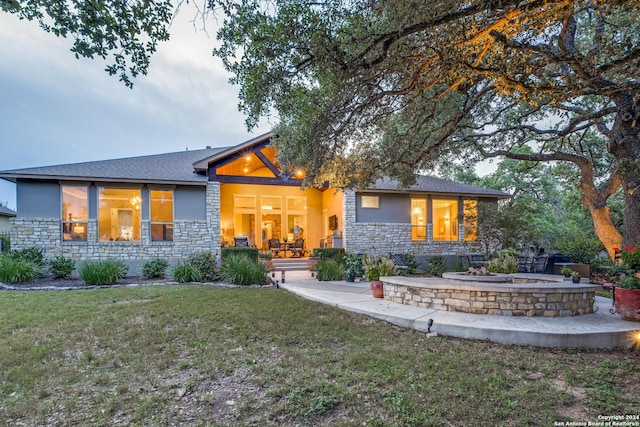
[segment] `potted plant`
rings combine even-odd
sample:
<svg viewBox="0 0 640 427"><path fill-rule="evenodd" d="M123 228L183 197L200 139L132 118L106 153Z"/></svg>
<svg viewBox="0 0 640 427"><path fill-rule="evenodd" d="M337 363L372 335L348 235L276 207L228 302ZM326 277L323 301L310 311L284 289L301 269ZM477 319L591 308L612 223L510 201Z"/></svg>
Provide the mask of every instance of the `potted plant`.
<svg viewBox="0 0 640 427"><path fill-rule="evenodd" d="M572 271L570 274L572 278L573 283L580 283L581 278L580 273L576 271Z"/></svg>
<svg viewBox="0 0 640 427"><path fill-rule="evenodd" d="M370 281L370 289L374 298L384 298L384 288L383 283L379 277L395 275L395 267L392 260L384 257L376 258L369 258L365 257L364 261L365 269L365 278Z"/></svg>
<svg viewBox="0 0 640 427"><path fill-rule="evenodd" d="M354 282L356 277L363 275L362 267L362 263L361 259L354 254L348 254L344 256L345 270L345 277L347 282Z"/></svg>
<svg viewBox="0 0 640 427"><path fill-rule="evenodd" d="M619 256L620 264L619 269L624 272L620 277L618 283L614 291L614 297L616 312L619 313L624 320L636 321L640 321L640 280L638 271L640 268L640 248L634 248L627 246L621 251L614 247L618 259Z"/></svg>
<svg viewBox="0 0 640 427"><path fill-rule="evenodd" d="M636 321L640 321L640 279L634 274L621 276L620 284L615 288L614 293L615 306L616 312L620 314L623 320Z"/></svg>
<svg viewBox="0 0 640 427"><path fill-rule="evenodd" d="M560 274L564 275L565 278L570 278L572 274L574 272L570 267L566 266L562 266L560 269Z"/></svg>

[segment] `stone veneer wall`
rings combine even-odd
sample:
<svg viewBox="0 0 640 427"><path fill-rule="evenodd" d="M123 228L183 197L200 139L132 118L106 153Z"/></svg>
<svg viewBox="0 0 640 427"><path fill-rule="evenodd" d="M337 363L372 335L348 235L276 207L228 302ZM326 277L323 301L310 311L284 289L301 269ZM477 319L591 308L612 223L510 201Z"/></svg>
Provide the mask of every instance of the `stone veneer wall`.
<svg viewBox="0 0 640 427"><path fill-rule="evenodd" d="M592 285L592 289L554 289L546 292L536 289L517 289L510 287L500 290L493 289L489 290L473 289L465 287L428 287L394 283L384 280L384 298L397 303L424 308L446 311L452 311L476 314L484 314L508 316L539 316L550 317L569 316L593 313L596 287Z"/></svg>
<svg viewBox="0 0 640 427"><path fill-rule="evenodd" d="M61 220L57 218L13 218L10 237L12 249L21 249L35 247L43 249L46 258L50 258L60 255L79 261L110 259L120 259L124 261L143 261L158 257L175 261L186 257L195 252L210 251L220 254L220 186L218 182L208 182L206 190L206 220L174 220L174 240L170 242L151 241L149 232L150 224L148 220L143 220L141 224L141 242L98 242L97 219L88 220L88 241L61 241Z"/></svg>
<svg viewBox="0 0 640 427"><path fill-rule="evenodd" d="M343 200L344 245L347 252L354 253L364 253L374 255L383 255L391 253L410 253L416 255L434 255L449 256L469 253L482 252L479 243L462 241L454 242L433 241L433 232L431 223L427 225L427 239L423 241L412 241L412 227L410 223L362 223L356 222L356 195L354 191L345 190ZM459 236L463 236L463 228L461 224Z"/></svg>

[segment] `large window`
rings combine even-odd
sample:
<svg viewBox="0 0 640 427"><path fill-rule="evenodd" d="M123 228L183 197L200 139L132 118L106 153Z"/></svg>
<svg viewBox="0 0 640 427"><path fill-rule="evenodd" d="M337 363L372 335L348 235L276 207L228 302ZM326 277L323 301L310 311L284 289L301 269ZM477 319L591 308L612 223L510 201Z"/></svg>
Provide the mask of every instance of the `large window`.
<svg viewBox="0 0 640 427"><path fill-rule="evenodd" d="M475 200L466 200L462 203L464 203L464 241L477 241L478 225L478 202Z"/></svg>
<svg viewBox="0 0 640 427"><path fill-rule="evenodd" d="M458 241L458 204L457 200L433 199L432 203L433 211L433 239L437 241Z"/></svg>
<svg viewBox="0 0 640 427"><path fill-rule="evenodd" d="M87 240L88 208L88 188L85 186L62 186L62 221L63 241Z"/></svg>
<svg viewBox="0 0 640 427"><path fill-rule="evenodd" d="M103 242L108 241L140 241L140 227L141 191L137 189L99 188L98 195L98 227L99 241Z"/></svg>
<svg viewBox="0 0 640 427"><path fill-rule="evenodd" d="M426 240L427 220L426 199L411 199L411 213L412 235L412 240Z"/></svg>
<svg viewBox="0 0 640 427"><path fill-rule="evenodd" d="M151 241L173 241L173 191L169 190L150 190L150 215Z"/></svg>

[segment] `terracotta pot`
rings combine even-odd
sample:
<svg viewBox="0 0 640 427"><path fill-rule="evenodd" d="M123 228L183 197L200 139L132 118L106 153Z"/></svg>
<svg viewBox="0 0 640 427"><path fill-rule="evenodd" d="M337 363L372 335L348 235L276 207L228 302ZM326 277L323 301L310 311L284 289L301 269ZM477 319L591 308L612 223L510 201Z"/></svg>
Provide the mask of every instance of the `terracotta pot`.
<svg viewBox="0 0 640 427"><path fill-rule="evenodd" d="M640 322L640 289L625 289L617 287L615 289L615 308L617 313L620 314L623 320L634 321Z"/></svg>
<svg viewBox="0 0 640 427"><path fill-rule="evenodd" d="M384 298L384 291L383 282L378 280L376 281L371 281L370 283L370 287L372 294L373 298Z"/></svg>

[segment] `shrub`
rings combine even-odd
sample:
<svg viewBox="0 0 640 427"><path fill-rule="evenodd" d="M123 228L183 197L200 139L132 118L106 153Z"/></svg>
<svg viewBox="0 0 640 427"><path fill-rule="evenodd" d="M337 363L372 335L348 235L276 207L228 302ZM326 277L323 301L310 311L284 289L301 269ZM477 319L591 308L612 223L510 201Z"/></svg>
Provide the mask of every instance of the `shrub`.
<svg viewBox="0 0 640 427"><path fill-rule="evenodd" d="M193 265L187 262L188 263L178 263L172 267L172 275L176 281L182 283L191 282L195 282L199 281L200 277L199 272Z"/></svg>
<svg viewBox="0 0 640 427"><path fill-rule="evenodd" d="M365 278L370 281L377 281L382 276L391 276L396 274L396 270L395 266L393 262L390 258L384 257L380 257L364 256L363 262L365 269Z"/></svg>
<svg viewBox="0 0 640 427"><path fill-rule="evenodd" d="M344 248L314 248L311 255L313 257L318 257L322 259L333 259L340 263L342 263L346 254Z"/></svg>
<svg viewBox="0 0 640 427"><path fill-rule="evenodd" d="M266 266L244 255L238 254L229 254L224 260L222 264L221 271L222 278L227 282L240 285L265 284L267 272Z"/></svg>
<svg viewBox="0 0 640 427"><path fill-rule="evenodd" d="M101 261L90 261L83 264L78 268L78 272L82 280L88 285L106 285L115 284L120 279L124 278L129 270L122 260L103 260Z"/></svg>
<svg viewBox="0 0 640 427"><path fill-rule="evenodd" d="M344 276L344 268L341 262L331 258L325 258L319 260L317 264L317 276L318 280L324 281L335 280L343 280Z"/></svg>
<svg viewBox="0 0 640 427"><path fill-rule="evenodd" d="M242 255L254 260L258 259L259 252L258 248L254 247L226 247L221 249L221 258L223 262L227 256L234 254L238 255Z"/></svg>
<svg viewBox="0 0 640 427"><path fill-rule="evenodd" d="M48 261L48 268L53 277L57 279L63 279L68 278L72 274L75 269L75 262L71 259L66 258L63 256L58 256Z"/></svg>
<svg viewBox="0 0 640 427"><path fill-rule="evenodd" d="M490 272L494 273L498 273L509 274L517 272L517 267L518 261L517 257L512 255L513 254L509 250L505 250L499 252L497 256L489 261L487 268Z"/></svg>
<svg viewBox="0 0 640 427"><path fill-rule="evenodd" d="M598 253L602 251L604 247L600 241L591 237L578 234L580 235L563 236L561 240L556 244L558 251L569 257L570 261L574 263L590 264L594 259Z"/></svg>
<svg viewBox="0 0 640 427"><path fill-rule="evenodd" d="M147 279L160 278L164 278L168 267L168 261L160 258L155 258L144 263L141 269L143 278Z"/></svg>
<svg viewBox="0 0 640 427"><path fill-rule="evenodd" d="M446 262L442 256L432 256L428 261L428 270L430 274L437 277L441 277L443 273L447 270Z"/></svg>
<svg viewBox="0 0 640 427"><path fill-rule="evenodd" d="M34 264L39 268L43 268L45 264L44 257L44 253L42 249L34 247L30 247L20 250L12 250L9 252L9 256L14 259L17 259L30 262Z"/></svg>
<svg viewBox="0 0 640 427"><path fill-rule="evenodd" d="M633 248L628 246L624 248L624 250L619 252L618 248L614 248L615 251L618 252L622 261L622 267L629 269L635 269L640 267L640 248Z"/></svg>
<svg viewBox="0 0 640 427"><path fill-rule="evenodd" d="M259 259L264 260L269 260L273 258L273 253L269 250L261 250L263 251L259 251L258 256Z"/></svg>
<svg viewBox="0 0 640 427"><path fill-rule="evenodd" d="M348 254L344 256L345 274L353 278L358 277L363 275L364 271L361 259L354 254Z"/></svg>
<svg viewBox="0 0 640 427"><path fill-rule="evenodd" d="M0 255L0 282L11 283L19 283L32 281L40 269L32 262L20 259L15 259L9 256L4 255Z"/></svg>
<svg viewBox="0 0 640 427"><path fill-rule="evenodd" d="M191 254L187 259L187 263L194 267L198 273L198 279L195 281L206 282L211 282L219 279L219 272L216 259L213 253L209 251L204 251Z"/></svg>

